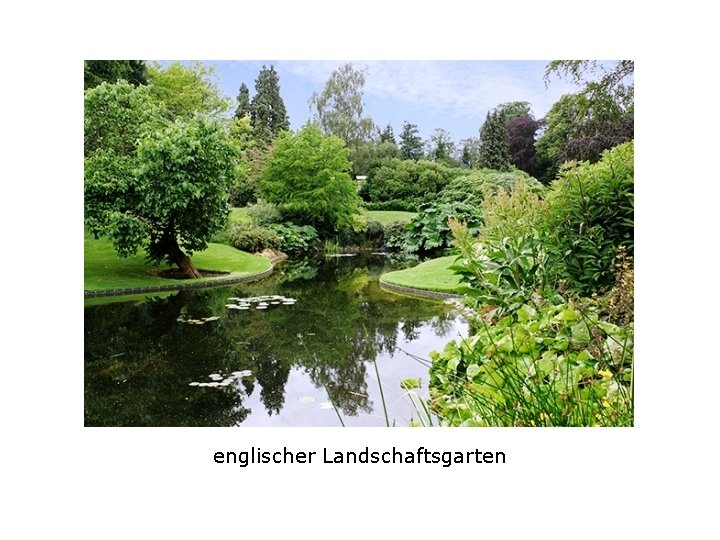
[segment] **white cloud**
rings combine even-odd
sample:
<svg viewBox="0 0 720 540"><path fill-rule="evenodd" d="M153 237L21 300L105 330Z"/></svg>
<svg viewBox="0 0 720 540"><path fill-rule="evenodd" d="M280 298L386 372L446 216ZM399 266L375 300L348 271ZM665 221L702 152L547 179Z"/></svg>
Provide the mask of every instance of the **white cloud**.
<svg viewBox="0 0 720 540"><path fill-rule="evenodd" d="M552 80L547 90L542 79L545 62L440 61L352 61L357 66L368 65L364 95L386 100L394 100L438 114L460 117L466 116L483 117L488 110L503 102L514 101L527 101L531 103L536 116L543 116L562 93L577 91L575 87L559 79ZM283 67L295 75L309 79L320 89L333 70L342 65L343 61L282 62Z"/></svg>

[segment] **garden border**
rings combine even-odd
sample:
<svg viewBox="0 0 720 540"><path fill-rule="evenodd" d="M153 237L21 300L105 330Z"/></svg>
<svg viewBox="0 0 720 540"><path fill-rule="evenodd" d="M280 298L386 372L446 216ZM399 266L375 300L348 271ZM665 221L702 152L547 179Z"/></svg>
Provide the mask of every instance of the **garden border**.
<svg viewBox="0 0 720 540"><path fill-rule="evenodd" d="M413 296L446 300L455 299L462 299L464 295L455 294L416 288L398 285L386 282L380 278L379 283L382 288L390 292L405 294Z"/></svg>
<svg viewBox="0 0 720 540"><path fill-rule="evenodd" d="M196 282L133 288L107 289L84 291L84 298L91 298L111 296L117 296L168 291L174 291L212 287L254 281L264 278L272 274L274 270L275 263L271 261L271 265L268 269L258 273L241 276L232 276L217 278L212 278L207 281Z"/></svg>

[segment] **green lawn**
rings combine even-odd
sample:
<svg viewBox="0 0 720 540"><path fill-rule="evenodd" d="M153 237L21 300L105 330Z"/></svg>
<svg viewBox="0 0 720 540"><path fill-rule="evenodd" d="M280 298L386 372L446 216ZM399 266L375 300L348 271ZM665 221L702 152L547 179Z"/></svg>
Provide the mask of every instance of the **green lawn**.
<svg viewBox="0 0 720 540"><path fill-rule="evenodd" d="M247 207L243 207L241 208L231 208L229 216L229 224L251 224L252 220L250 216L247 211Z"/></svg>
<svg viewBox="0 0 720 540"><path fill-rule="evenodd" d="M96 240L86 231L84 245L84 290L97 290L119 288L148 287L176 283L178 282L161 277L157 274L168 266L157 267L146 263L143 253L126 259L119 259L110 241L103 239ZM224 271L237 276L252 274L264 271L270 267L269 261L262 257L242 252L230 246L211 243L205 251L194 254L191 261L201 270ZM183 282L206 281L206 279L197 280L183 280Z"/></svg>
<svg viewBox="0 0 720 540"><path fill-rule="evenodd" d="M384 226L395 221L399 221L410 222L417 213L402 211L376 211L366 210L365 213L369 219L375 220L379 222Z"/></svg>
<svg viewBox="0 0 720 540"><path fill-rule="evenodd" d="M453 265L457 257L453 255L426 261L414 267L398 271L390 272L382 275L381 279L388 283L408 287L450 293L463 294L467 290L465 286L461 285L460 277L448 268Z"/></svg>

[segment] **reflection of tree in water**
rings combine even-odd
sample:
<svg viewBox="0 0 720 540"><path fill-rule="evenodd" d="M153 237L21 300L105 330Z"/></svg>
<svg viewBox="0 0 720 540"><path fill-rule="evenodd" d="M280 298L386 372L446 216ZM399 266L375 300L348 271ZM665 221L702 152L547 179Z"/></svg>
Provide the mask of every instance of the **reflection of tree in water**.
<svg viewBox="0 0 720 540"><path fill-rule="evenodd" d="M355 257L341 258L320 264L312 261L285 261L282 271L259 283L182 293L136 306L129 304L114 304L86 309L86 423L90 425L234 425L242 422L250 412L241 403L260 384L260 399L270 415L279 413L284 405L287 379L292 368L303 367L319 390L325 388L336 405L347 416L372 412L366 379L368 366L381 353L394 353L400 334L407 340L418 339L420 326L430 322L433 328L447 332L453 321L440 304L393 295L381 290L376 281L384 263ZM266 310L235 311L224 307L230 296L254 296L280 294L297 298L295 306L272 306ZM222 373L250 369L254 378L244 379L240 388L200 388L188 386L190 381L208 381L208 375L221 369ZM197 327L177 322L178 316L197 318L218 314L221 319Z"/></svg>
<svg viewBox="0 0 720 540"><path fill-rule="evenodd" d="M250 411L242 406L242 399L230 388L196 388L188 386L191 381L208 381L208 375L220 369L219 361L229 358L228 352L231 348L222 329L210 324L190 328L176 320L190 298L189 292L162 299L155 299L139 305L128 303L104 305L85 310L85 425L144 426L187 425L217 426L232 425L242 422Z"/></svg>

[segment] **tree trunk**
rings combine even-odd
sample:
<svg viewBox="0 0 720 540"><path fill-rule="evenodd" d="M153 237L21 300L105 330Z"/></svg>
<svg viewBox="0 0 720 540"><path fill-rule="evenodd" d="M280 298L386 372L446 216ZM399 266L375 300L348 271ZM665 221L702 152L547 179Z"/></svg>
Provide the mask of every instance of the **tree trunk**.
<svg viewBox="0 0 720 540"><path fill-rule="evenodd" d="M189 257L178 248L178 252L174 257L175 262L185 277L189 279L198 278L202 277L191 261Z"/></svg>
<svg viewBox="0 0 720 540"><path fill-rule="evenodd" d="M185 278L190 279L201 278L202 276L195 267L188 256L182 251L177 243L177 240L173 237L168 243L170 244L169 249L170 247L169 253L171 258L181 271Z"/></svg>

